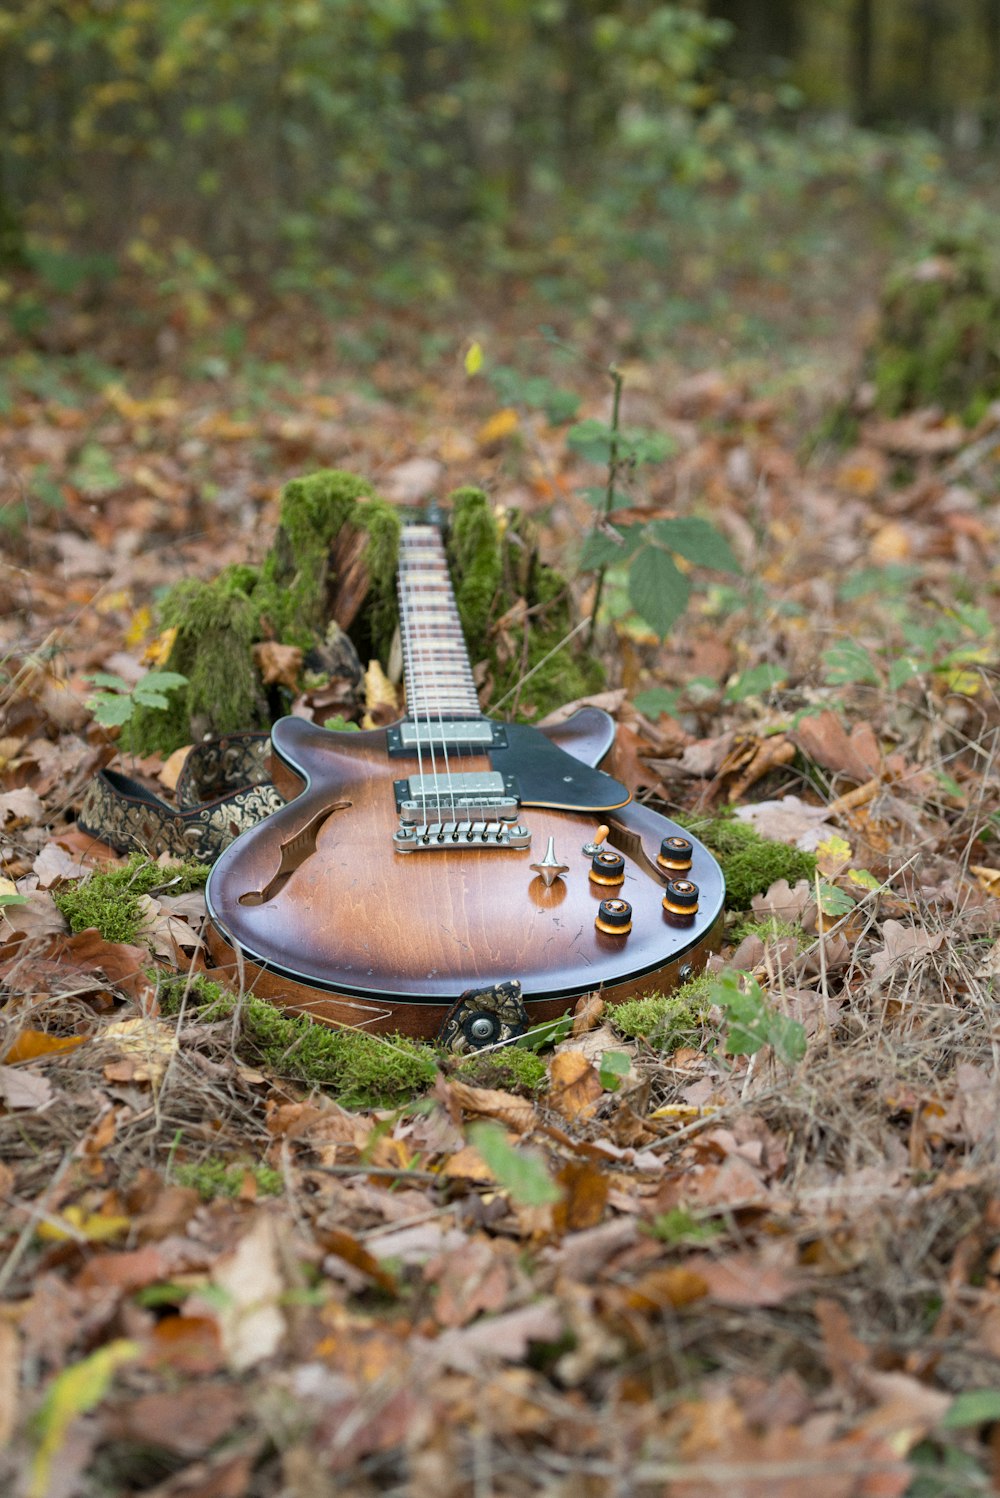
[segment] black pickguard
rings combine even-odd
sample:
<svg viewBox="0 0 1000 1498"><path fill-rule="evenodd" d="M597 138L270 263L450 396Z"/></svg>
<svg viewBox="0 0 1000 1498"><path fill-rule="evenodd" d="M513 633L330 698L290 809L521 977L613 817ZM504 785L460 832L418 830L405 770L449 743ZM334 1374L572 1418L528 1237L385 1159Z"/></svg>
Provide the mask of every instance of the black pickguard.
<svg viewBox="0 0 1000 1498"><path fill-rule="evenodd" d="M507 748L490 750L489 757L494 769L505 776L513 776L522 804L584 811L605 812L626 804L631 795L625 786L607 774L576 759L531 725L509 723L505 725Z"/></svg>

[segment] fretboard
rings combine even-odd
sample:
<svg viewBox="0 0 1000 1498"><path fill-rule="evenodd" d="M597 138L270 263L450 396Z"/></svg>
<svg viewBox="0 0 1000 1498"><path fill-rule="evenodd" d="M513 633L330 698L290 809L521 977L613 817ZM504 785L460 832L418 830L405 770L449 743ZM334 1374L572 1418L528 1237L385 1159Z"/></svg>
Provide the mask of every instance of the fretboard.
<svg viewBox="0 0 1000 1498"><path fill-rule="evenodd" d="M400 547L398 581L401 631L408 715L415 720L464 719L480 717L478 698L448 571L443 544L436 526L412 523L403 527Z"/></svg>

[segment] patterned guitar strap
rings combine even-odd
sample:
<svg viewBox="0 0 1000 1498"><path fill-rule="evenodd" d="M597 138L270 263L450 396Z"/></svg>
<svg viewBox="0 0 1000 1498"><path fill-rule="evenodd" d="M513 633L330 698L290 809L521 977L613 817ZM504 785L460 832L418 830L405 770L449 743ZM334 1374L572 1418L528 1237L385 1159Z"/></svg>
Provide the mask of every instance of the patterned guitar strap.
<svg viewBox="0 0 1000 1498"><path fill-rule="evenodd" d="M209 740L193 747L186 760L175 790L176 805L169 805L136 780L118 771L102 770L88 788L78 818L78 827L122 854L140 849L154 856L167 852L171 857L212 864L233 839L286 803L271 780L268 764L270 742L267 733L238 733Z"/></svg>

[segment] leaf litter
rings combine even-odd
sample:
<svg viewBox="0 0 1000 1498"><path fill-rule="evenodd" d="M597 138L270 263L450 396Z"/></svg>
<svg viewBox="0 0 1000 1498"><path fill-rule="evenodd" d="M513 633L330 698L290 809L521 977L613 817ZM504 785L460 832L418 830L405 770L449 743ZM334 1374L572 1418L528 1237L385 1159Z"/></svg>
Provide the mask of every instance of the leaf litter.
<svg viewBox="0 0 1000 1498"><path fill-rule="evenodd" d="M408 498L473 482L518 508L541 507L552 554L575 547L590 515L574 491L595 476L554 425L489 403L458 369L434 390L441 440L404 400L318 393L312 376L257 423L222 382L77 393L77 411L24 392L0 433L3 460L15 471L44 451L67 508L30 517L0 575L7 682L0 734L3 904L0 908L0 1482L13 1493L208 1498L231 1494L561 1492L857 1498L949 1491L949 1472L972 1473L970 1492L996 1487L1000 1380L1000 1195L995 998L1000 849L994 495L979 458L995 415L968 434L926 412L889 422L862 415L853 450L802 458L797 413L754 401L729 374L644 384L654 419L677 443L640 518L676 518L676 493L722 528L745 568L661 645L620 618L603 639L615 689L594 699L618 720L615 770L633 789L691 822L720 812L818 856L816 877L772 880L730 916L711 981L679 1041L654 1024L624 1034L598 997L584 999L534 1085L471 1082L445 1057L427 1090L393 1106L348 1106L245 1049L237 1008L217 1015L197 1002L202 897L144 894L134 941L69 930L53 899L89 869L124 863L74 828L81 794L96 768L115 763L169 797L184 754L131 763L86 708L90 677L106 671L133 685L157 659L152 606L163 583L248 559L247 533L272 529L280 481L324 453ZM296 651L262 647L260 668L276 693L299 691ZM366 704L374 722L397 710L392 684L371 672ZM604 414L598 384L580 388L583 418ZM659 688L671 710L640 712L633 699ZM296 712L330 714L319 691L296 697ZM167 976L188 995L177 1010L160 1005Z"/></svg>

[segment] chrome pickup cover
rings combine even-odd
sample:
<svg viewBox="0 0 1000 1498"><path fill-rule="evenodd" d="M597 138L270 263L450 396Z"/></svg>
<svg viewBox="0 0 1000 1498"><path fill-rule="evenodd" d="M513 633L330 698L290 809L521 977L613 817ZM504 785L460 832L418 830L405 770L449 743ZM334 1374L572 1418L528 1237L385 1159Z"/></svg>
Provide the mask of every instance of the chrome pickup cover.
<svg viewBox="0 0 1000 1498"><path fill-rule="evenodd" d="M484 848L522 850L530 848L531 834L526 826L497 821L469 821L433 822L414 824L402 824L393 836L393 843L396 850L402 853L451 850L459 851Z"/></svg>

